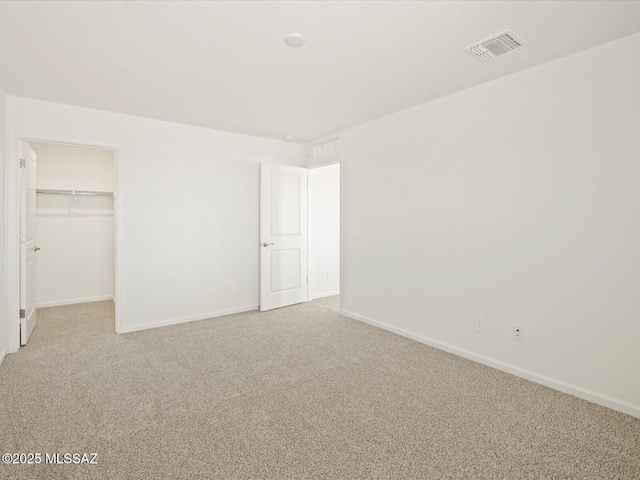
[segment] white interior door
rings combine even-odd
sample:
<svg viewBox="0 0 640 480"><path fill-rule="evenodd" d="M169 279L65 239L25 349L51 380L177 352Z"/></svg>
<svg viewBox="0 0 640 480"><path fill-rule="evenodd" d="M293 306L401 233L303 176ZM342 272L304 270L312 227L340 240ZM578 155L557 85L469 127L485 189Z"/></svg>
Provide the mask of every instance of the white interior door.
<svg viewBox="0 0 640 480"><path fill-rule="evenodd" d="M260 176L260 310L263 311L307 301L308 280L307 273L307 169L288 166L261 164Z"/></svg>
<svg viewBox="0 0 640 480"><path fill-rule="evenodd" d="M20 245L21 249L20 258L20 292L21 296L20 329L21 346L26 344L36 324L35 271L35 263L36 253L39 249L36 245L35 233L36 191L36 155L27 142L20 141L20 196Z"/></svg>

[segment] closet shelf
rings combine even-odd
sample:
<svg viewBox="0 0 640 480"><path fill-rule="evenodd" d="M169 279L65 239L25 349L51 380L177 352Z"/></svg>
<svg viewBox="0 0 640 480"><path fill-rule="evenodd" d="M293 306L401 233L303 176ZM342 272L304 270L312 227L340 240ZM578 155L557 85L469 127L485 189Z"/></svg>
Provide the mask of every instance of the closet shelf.
<svg viewBox="0 0 640 480"><path fill-rule="evenodd" d="M73 209L51 208L36 208L36 216L39 217L49 216L64 217L99 216L113 216L114 212L113 209Z"/></svg>
<svg viewBox="0 0 640 480"><path fill-rule="evenodd" d="M114 192L100 191L78 190L67 190L45 189L36 189L36 193L43 194L68 195L98 196L114 196Z"/></svg>

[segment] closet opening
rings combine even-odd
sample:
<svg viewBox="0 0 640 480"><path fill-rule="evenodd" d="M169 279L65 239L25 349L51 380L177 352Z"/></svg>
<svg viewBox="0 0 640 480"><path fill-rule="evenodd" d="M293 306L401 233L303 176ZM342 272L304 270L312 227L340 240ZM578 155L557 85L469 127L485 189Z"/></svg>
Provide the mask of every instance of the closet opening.
<svg viewBox="0 0 640 480"><path fill-rule="evenodd" d="M116 223L116 157L113 149L36 141L20 140L20 345L30 342L40 343L55 335L57 331L77 329L80 336L89 334L93 329L115 331Z"/></svg>

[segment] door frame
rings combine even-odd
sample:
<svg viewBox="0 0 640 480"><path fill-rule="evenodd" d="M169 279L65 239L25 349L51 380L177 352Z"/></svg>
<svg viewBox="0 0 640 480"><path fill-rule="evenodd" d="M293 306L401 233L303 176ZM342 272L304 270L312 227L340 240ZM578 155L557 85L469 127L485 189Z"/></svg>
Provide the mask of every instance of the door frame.
<svg viewBox="0 0 640 480"><path fill-rule="evenodd" d="M5 256L4 283L5 312L7 339L7 353L17 352L20 347L20 244L19 240L20 228L20 193L19 142L39 142L105 149L113 152L115 185L114 190L114 200L115 268L114 277L115 329L116 333L122 333L122 267L121 262L122 254L121 219L122 204L121 197L120 164L122 157L122 149L120 145L35 134L9 132L5 157L4 207L5 229Z"/></svg>

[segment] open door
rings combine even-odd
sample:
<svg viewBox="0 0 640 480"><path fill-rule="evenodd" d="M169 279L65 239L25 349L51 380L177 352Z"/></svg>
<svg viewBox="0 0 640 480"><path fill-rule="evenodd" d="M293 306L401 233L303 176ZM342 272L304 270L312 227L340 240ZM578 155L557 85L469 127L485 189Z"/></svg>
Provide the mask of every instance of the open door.
<svg viewBox="0 0 640 480"><path fill-rule="evenodd" d="M307 169L288 166L262 164L260 174L260 310L263 311L307 301L308 280L307 273Z"/></svg>
<svg viewBox="0 0 640 480"><path fill-rule="evenodd" d="M36 189L36 155L27 142L21 141L20 146L20 281L20 336L21 346L26 344L36 324L36 315L35 262L36 252L40 249L36 246L35 235Z"/></svg>

